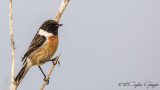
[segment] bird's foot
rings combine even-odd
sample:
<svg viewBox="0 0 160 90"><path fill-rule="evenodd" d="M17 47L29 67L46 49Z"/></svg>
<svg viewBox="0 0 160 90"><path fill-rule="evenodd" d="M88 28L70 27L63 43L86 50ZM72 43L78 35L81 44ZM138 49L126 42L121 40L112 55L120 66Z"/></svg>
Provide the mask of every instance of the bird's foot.
<svg viewBox="0 0 160 90"><path fill-rule="evenodd" d="M60 64L59 60L56 61L58 62L52 61L54 66L55 65L58 63L59 66Z"/></svg>
<svg viewBox="0 0 160 90"><path fill-rule="evenodd" d="M46 81L46 85L49 85L49 79L51 78L46 79L46 78L45 76L44 81Z"/></svg>
<svg viewBox="0 0 160 90"><path fill-rule="evenodd" d="M47 61L52 61L54 66L55 64L56 66L57 62L58 62L59 66L60 64L59 60L58 59L56 63L56 61L55 61L57 57L56 57L53 59Z"/></svg>

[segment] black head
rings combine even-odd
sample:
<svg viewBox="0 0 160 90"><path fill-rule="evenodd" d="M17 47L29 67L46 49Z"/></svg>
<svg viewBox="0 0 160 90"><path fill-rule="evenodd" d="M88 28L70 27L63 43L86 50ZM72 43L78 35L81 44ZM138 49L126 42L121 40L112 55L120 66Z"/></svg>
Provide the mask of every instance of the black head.
<svg viewBox="0 0 160 90"><path fill-rule="evenodd" d="M63 25L61 24L57 24L59 23L53 20L48 20L46 21L41 25L40 29L42 29L46 31L55 35L59 34L58 33L58 27Z"/></svg>

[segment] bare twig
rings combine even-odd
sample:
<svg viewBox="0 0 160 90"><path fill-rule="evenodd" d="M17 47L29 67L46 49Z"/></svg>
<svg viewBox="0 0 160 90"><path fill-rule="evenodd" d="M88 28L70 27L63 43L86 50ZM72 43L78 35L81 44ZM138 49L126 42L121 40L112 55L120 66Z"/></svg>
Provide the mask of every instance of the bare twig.
<svg viewBox="0 0 160 90"><path fill-rule="evenodd" d="M43 90L44 86L45 86L47 81L53 70L55 65L53 64L50 69L48 73L48 74L45 79L46 79L43 83L40 90ZM57 63L59 57L61 54L58 54L60 55L56 57L56 61L55 59L54 63Z"/></svg>
<svg viewBox="0 0 160 90"><path fill-rule="evenodd" d="M59 22L60 19L69 1L70 0L63 0L57 12L55 17L54 18L55 21Z"/></svg>
<svg viewBox="0 0 160 90"><path fill-rule="evenodd" d="M15 83L14 76L15 71L14 73L15 67L15 56L14 43L13 31L12 22L12 0L9 0L9 18L10 32L11 46L11 51L12 59L11 72L11 79L10 90L16 90L17 85L16 87Z"/></svg>
<svg viewBox="0 0 160 90"><path fill-rule="evenodd" d="M69 1L70 0L63 0L57 12L55 17L54 18L55 21L59 22L60 19ZM40 89L40 90L44 90L43 89L46 84L46 80L47 81L55 65L53 63L52 67L51 67L49 72L47 76L45 81L43 83ZM60 55L58 56L57 57L55 61L56 64L58 60L58 59Z"/></svg>

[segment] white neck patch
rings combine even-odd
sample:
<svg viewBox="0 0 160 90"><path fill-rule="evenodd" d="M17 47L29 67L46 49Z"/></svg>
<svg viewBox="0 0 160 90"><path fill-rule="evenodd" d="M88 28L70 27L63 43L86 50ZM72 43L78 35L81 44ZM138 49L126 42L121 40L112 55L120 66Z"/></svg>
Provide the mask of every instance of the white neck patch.
<svg viewBox="0 0 160 90"><path fill-rule="evenodd" d="M46 36L55 36L53 34L43 30L44 29L40 29L38 33L39 35Z"/></svg>

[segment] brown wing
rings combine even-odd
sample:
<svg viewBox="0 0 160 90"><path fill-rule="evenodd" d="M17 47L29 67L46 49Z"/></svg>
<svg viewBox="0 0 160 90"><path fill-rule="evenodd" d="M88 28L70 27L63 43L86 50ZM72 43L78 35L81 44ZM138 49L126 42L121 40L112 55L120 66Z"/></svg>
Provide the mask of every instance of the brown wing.
<svg viewBox="0 0 160 90"><path fill-rule="evenodd" d="M26 59L30 54L38 48L42 46L46 40L45 36L41 36L38 34L36 34L36 35L32 41L28 49L24 55L22 59L22 61ZM24 62L25 64L25 61Z"/></svg>

